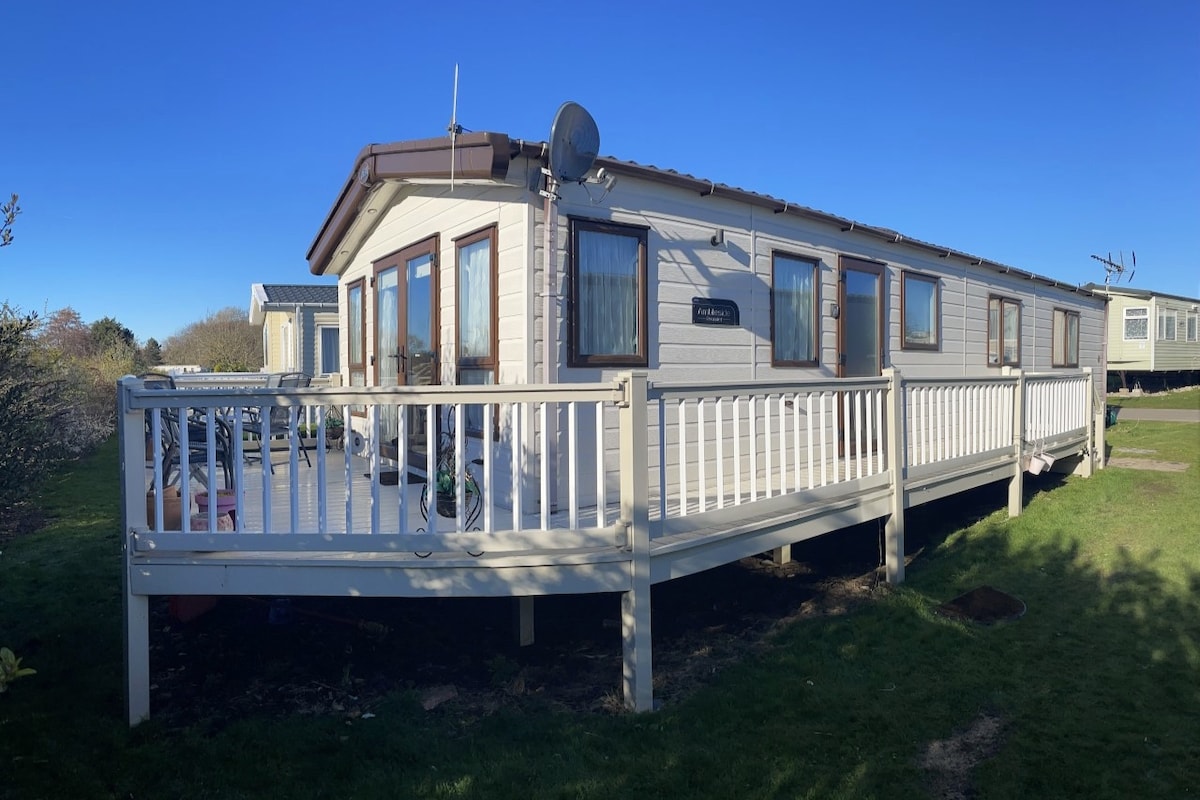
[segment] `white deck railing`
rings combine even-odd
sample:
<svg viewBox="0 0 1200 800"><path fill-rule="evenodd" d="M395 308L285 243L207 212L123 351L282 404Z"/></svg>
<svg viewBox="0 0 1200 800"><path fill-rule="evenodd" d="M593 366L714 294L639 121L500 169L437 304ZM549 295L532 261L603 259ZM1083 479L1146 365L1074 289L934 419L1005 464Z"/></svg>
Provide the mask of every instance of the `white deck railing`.
<svg viewBox="0 0 1200 800"><path fill-rule="evenodd" d="M169 471L195 478L180 482L182 508L190 508L192 495L224 474L222 462L227 460L235 493L235 536L260 535L236 546L279 546L278 533L300 536L295 547L321 550L391 548L380 536L407 536L403 549L463 548L485 536L490 549L622 545L630 500L622 496L620 478L625 465L639 463L623 452L623 442L644 441L649 515L662 522L885 475L892 466L934 468L943 461L1019 452L1013 429L1021 423L1025 447L1079 433L1089 422L1090 375L1079 373L981 378L896 379L900 390L894 398L889 378L710 384L647 384L645 427L638 438L623 434L620 409L629 403L630 376L609 383L521 386L273 389L202 385L171 390L145 389L136 378L124 378L122 428L147 425L153 449L147 484L162 487ZM421 488L408 489L408 475L419 481L438 474L439 419L453 423L453 518L435 514L432 497L420 508ZM179 538L158 536L153 546L230 547L228 534L189 538L196 528L216 530L216 504L198 526L184 513ZM289 435L273 441L249 441L245 420L249 412L267 419L273 407L287 409ZM325 431L329 408L348 421L347 440L365 442L362 450L327 451ZM298 422L307 416L316 428L312 472L301 471L302 445ZM893 411L905 422L899 459L889 450L888 419ZM162 449L171 416L193 422L179 427L175 457ZM161 491L148 514L147 530L164 530L164 501ZM413 445L384 454L385 429ZM465 434L468 408L482 419L483 436ZM422 430L407 430L410 408L422 422ZM389 469L400 479L396 489L381 478Z"/></svg>

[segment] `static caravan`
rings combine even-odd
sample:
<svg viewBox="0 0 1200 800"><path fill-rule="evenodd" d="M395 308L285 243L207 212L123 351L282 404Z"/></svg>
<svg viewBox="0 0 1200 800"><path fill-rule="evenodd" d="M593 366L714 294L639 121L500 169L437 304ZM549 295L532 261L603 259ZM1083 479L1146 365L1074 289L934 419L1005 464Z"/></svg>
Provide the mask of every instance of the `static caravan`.
<svg viewBox="0 0 1200 800"><path fill-rule="evenodd" d="M1152 380L1157 378L1156 384L1195 377L1200 368L1200 299L1173 295L1123 286L1089 284L1087 289L1110 297L1107 327L1107 368L1120 376L1121 385L1128 388L1129 380L1146 380L1148 390Z"/></svg>
<svg viewBox="0 0 1200 800"><path fill-rule="evenodd" d="M267 284L252 284L249 323L262 328L263 372L274 373L303 372L320 380L340 373L340 340L338 310L338 287L330 285Z"/></svg>
<svg viewBox="0 0 1200 800"><path fill-rule="evenodd" d="M905 509L991 482L1007 482L1009 514L1021 513L1023 476L1049 469L1087 473L1103 464L1104 296L958 251L760 194L626 161L598 157L573 179L546 167L548 146L489 132L369 147L362 151L307 256L314 274L338 277L341 380L328 387L162 389L130 376L119 385L118 432L122 445L128 717L136 724L150 711L149 596L214 595L519 598L521 641L533 636L533 598L551 594L620 594L623 695L631 709L653 709L651 586L764 552L786 560L794 543L879 519L881 567L893 584L905 578ZM162 420L185 412L194 423L180 428L180 473L216 476L228 462L233 530L222 532L216 508L169 525L161 495L147 502L147 487L163 485ZM288 421L282 450L245 442L239 407ZM301 457L300 414L316 415L316 442ZM346 421L342 446L328 444L330 412ZM224 449L215 446L221 424L233 424ZM201 486L180 482L183 507ZM143 463L148 429L154 458Z"/></svg>
<svg viewBox="0 0 1200 800"><path fill-rule="evenodd" d="M913 379L993 377L1015 369L1032 374L1090 370L1095 393L1105 386L1104 297L1090 290L784 200L661 169L601 156L584 180L543 192L547 145L491 132L444 138L365 147L307 255L312 273L340 280L344 384L351 387L444 384L570 384L611 380L620 370L644 370L651 382L781 381L879 376L890 367ZM385 447L396 438L396 420L384 428ZM406 427L411 435L422 431L422 419L414 415Z"/></svg>

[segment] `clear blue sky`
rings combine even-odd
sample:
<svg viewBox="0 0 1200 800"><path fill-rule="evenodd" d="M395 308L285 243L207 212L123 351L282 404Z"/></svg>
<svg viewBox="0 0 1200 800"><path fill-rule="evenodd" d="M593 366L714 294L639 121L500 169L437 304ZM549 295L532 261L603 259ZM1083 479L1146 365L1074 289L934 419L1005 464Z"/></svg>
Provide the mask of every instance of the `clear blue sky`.
<svg viewBox="0 0 1200 800"><path fill-rule="evenodd" d="M1103 281L1103 268L1088 255L1137 251L1135 286L1200 297L1200 4L1191 0L990 2L588 3L532 3L136 2L94 3L30 0L5 5L0 25L5 77L0 103L0 197L18 191L23 209L12 246L0 250L0 298L30 311L74 307L87 322L113 315L142 339L166 337L226 305L247 309L254 282L313 282L304 255L364 144L443 135L450 115L453 66L460 63L459 122L468 128L544 140L558 104L572 98L590 109L600 128L602 153L755 190L1070 282ZM785 141L804 154L785 164L776 156Z"/></svg>

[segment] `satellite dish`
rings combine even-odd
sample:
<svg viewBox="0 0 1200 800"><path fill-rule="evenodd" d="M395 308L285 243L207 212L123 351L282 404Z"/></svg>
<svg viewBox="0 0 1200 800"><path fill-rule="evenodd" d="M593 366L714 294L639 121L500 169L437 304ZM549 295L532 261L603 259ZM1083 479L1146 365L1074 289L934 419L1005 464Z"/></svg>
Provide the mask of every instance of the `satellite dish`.
<svg viewBox="0 0 1200 800"><path fill-rule="evenodd" d="M599 150L599 133L594 118L580 105L569 100L559 108L552 124L549 145L549 164L553 179L564 182L581 182L592 166Z"/></svg>

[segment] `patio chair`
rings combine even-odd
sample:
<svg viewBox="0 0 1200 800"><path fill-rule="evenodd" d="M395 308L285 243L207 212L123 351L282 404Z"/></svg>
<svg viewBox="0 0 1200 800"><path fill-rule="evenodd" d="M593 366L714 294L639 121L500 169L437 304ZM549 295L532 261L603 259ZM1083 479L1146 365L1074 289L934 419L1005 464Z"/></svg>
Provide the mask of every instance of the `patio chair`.
<svg viewBox="0 0 1200 800"><path fill-rule="evenodd" d="M265 438L270 439L279 436L291 437L290 409L282 406L271 406L265 424L261 412L253 410L248 412L243 423L243 432L258 440ZM307 388L311 383L311 375L300 372L271 376L268 380L268 387L291 388ZM308 452L309 448L300 437L300 450L308 467L312 466ZM274 463L272 462L270 468L273 474Z"/></svg>
<svg viewBox="0 0 1200 800"><path fill-rule="evenodd" d="M163 461L162 469L164 485L169 486L181 481L180 443L183 439L177 408L167 408L160 411ZM207 463L207 429L204 414L194 411L188 414L187 424L189 471L206 489L210 488L211 481L205 470ZM233 488L232 467L233 450L231 429L219 415L215 420L215 451L216 461L222 472L223 488ZM177 387L172 376L155 373L148 373L141 376L145 387L151 389L173 389ZM151 436L151 415L146 413L146 433L148 442Z"/></svg>

